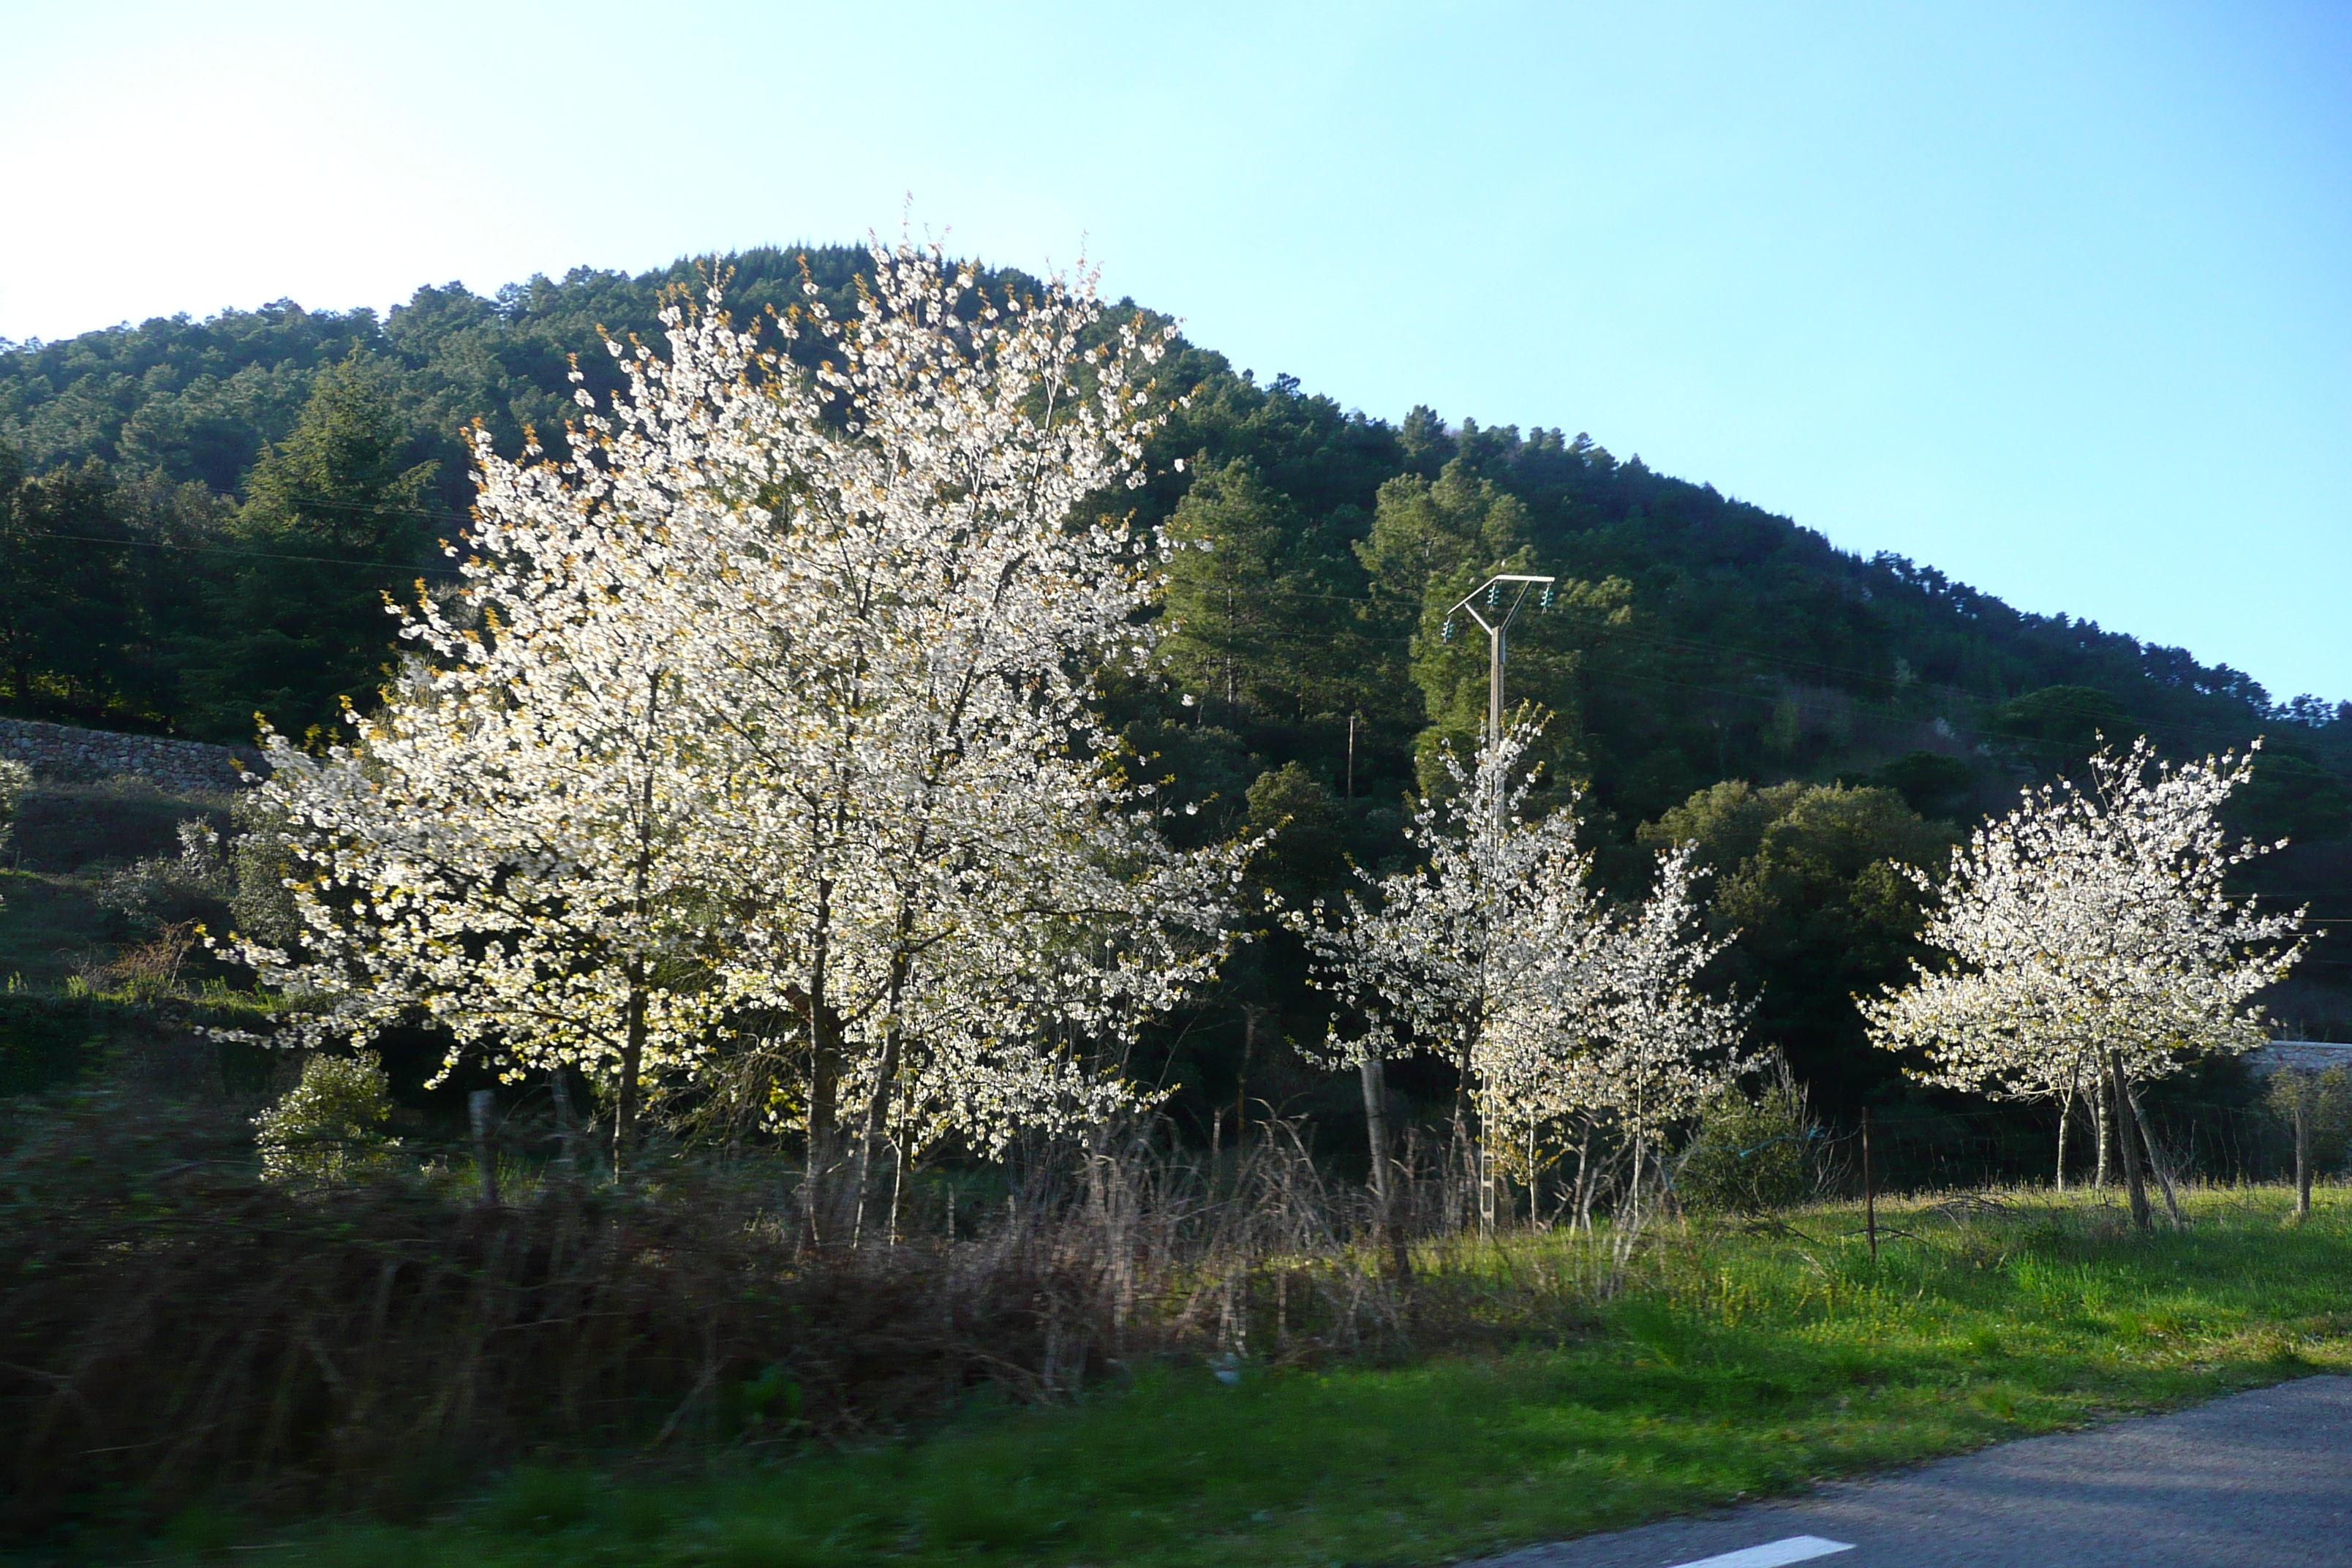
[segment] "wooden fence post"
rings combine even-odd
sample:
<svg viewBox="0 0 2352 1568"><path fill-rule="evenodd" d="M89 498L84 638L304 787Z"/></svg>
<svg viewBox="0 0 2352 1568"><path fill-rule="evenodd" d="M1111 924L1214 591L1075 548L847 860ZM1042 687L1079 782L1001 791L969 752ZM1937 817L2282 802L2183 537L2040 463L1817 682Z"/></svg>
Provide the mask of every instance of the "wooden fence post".
<svg viewBox="0 0 2352 1568"><path fill-rule="evenodd" d="M1872 1155L1870 1110L1865 1107L1862 1113L1862 1152L1865 1205L1866 1233L1870 1256L1874 1266L1878 1257L1878 1244L1875 1223L1874 1200L1874 1176Z"/></svg>

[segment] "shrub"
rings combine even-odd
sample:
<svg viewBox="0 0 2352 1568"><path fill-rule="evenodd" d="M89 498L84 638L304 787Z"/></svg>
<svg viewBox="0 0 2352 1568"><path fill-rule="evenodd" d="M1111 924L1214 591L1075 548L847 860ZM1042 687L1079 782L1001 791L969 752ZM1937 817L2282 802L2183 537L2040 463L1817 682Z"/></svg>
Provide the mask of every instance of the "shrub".
<svg viewBox="0 0 2352 1568"><path fill-rule="evenodd" d="M389 1153L398 1146L383 1133L394 1109L387 1080L375 1054L364 1052L350 1058L314 1054L305 1061L300 1081L254 1120L263 1174L267 1180L335 1184L384 1170Z"/></svg>
<svg viewBox="0 0 2352 1568"><path fill-rule="evenodd" d="M0 851L7 847L14 831L14 822L23 798L32 783L32 773L26 765L12 759L0 759ZM5 906L5 900L0 900L0 906Z"/></svg>
<svg viewBox="0 0 2352 1568"><path fill-rule="evenodd" d="M941 1410L971 1385L995 1377L1024 1392L1049 1392L1101 1363L1116 1330L1103 1298L1104 1273L1054 1210L978 1242L811 1251L775 1211L779 1173L673 1163L632 1191L548 1180L522 1202L494 1209L443 1184L383 1176L333 1184L262 1179L247 1119L227 1107L144 1103L110 1090L0 1107L0 1547L68 1523L110 1498L161 1520L204 1500L268 1510L358 1504L401 1510L489 1467L537 1454L552 1468L519 1479L505 1500L522 1525L571 1516L564 1459L613 1447L724 1439L730 1426L759 1446L869 1430Z"/></svg>
<svg viewBox="0 0 2352 1568"><path fill-rule="evenodd" d="M9 841L14 821L26 793L30 789L33 780L31 770L23 763L11 759L0 759L0 848L5 848Z"/></svg>
<svg viewBox="0 0 2352 1568"><path fill-rule="evenodd" d="M179 855L144 858L110 872L98 884L99 903L121 916L132 930L145 931L201 917L215 917L227 909L236 889L232 867L224 856L219 834L205 818L190 818L178 823Z"/></svg>
<svg viewBox="0 0 2352 1568"><path fill-rule="evenodd" d="M1789 1206L1811 1197L1820 1187L1816 1156L1820 1135L1804 1092L1784 1070L1755 1096L1729 1089L1706 1106L1675 1180L1675 1192L1685 1206L1692 1210L1755 1214Z"/></svg>

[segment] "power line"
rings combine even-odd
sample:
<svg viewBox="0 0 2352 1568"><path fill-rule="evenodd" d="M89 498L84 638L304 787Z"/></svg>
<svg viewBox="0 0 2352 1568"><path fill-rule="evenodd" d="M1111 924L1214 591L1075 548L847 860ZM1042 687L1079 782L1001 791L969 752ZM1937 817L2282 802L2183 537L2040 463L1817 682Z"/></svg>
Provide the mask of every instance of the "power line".
<svg viewBox="0 0 2352 1568"><path fill-rule="evenodd" d="M1759 662L1874 684L1895 679L1889 674L1691 637L1616 626L1587 620L1587 626L1599 626L1612 638L1661 647L1732 655ZM1279 589L1266 596L1367 605L1382 603L1382 595L1319 593L1307 590ZM1976 702L1990 700L1985 695L1959 686L1914 676L1906 684ZM2093 709L2059 705L2054 710L2061 714L2087 718L2105 717ZM1402 595L1389 602L1418 611L1419 606ZM2190 732L2223 734L2230 733L2207 725ZM1566 616L1578 617L1586 614L1570 605L1563 607ZM2198 696L2221 696L2218 693L2199 692Z"/></svg>
<svg viewBox="0 0 2352 1568"><path fill-rule="evenodd" d="M355 567L413 575L417 574L459 575L458 567L429 564L415 565L251 550L208 542L188 542L155 540L121 539L79 535L42 530L25 530L18 535L121 547L179 551L192 553L224 554L247 558Z"/></svg>
<svg viewBox="0 0 2352 1568"><path fill-rule="evenodd" d="M1709 693L1743 701L1777 702L1780 699L1776 692L1680 680L1670 677L1623 670L1611 671L1610 679ZM1844 692L1843 696L1874 717L1923 729L1932 727L1937 716L1921 717L1886 710L1881 704L1889 701ZM2167 726L2177 734L2218 740L2233 745L2244 742L2244 731L2207 724L2187 723ZM1304 632L1270 630L1250 634L1253 639L1326 647L1329 640ZM1942 692L1975 704L1990 700L1985 697L1941 683L1918 681L1922 689ZM1710 648L1738 658L1769 660L1772 656L1756 654L1727 645L1680 639L1696 647ZM1409 642L1412 633L1385 633L1358 629L1354 634L1370 641L1397 645ZM2104 718L2109 715L2086 709L2070 709L2061 705L2057 711L2081 718ZM1645 640L1638 634L1616 633L1629 640Z"/></svg>

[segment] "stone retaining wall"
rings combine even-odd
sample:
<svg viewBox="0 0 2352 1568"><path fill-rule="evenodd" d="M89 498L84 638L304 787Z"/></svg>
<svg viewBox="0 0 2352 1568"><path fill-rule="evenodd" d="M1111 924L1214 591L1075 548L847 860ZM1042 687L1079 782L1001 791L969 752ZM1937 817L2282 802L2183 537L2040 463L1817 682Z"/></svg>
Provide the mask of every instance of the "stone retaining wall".
<svg viewBox="0 0 2352 1568"><path fill-rule="evenodd" d="M260 771L257 746L238 750L195 742L98 731L33 721L0 719L0 755L26 763L39 777L55 782L90 783L122 774L140 776L165 788L217 792L241 788L240 770L232 759Z"/></svg>

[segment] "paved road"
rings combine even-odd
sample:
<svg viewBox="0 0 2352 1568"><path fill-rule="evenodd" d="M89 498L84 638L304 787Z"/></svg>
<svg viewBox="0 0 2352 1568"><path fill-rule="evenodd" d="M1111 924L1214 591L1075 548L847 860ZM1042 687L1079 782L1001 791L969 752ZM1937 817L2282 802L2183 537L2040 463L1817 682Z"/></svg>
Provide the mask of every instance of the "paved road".
<svg viewBox="0 0 2352 1568"><path fill-rule="evenodd" d="M2025 1440L1876 1479L1828 1484L1801 1499L1522 1551L1480 1568L1768 1568L1800 1561L1846 1568L2352 1568L2352 1377L2320 1376L2232 1396L2184 1412L2083 1432Z"/></svg>

